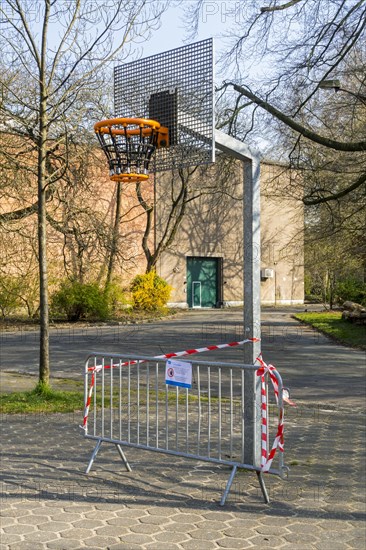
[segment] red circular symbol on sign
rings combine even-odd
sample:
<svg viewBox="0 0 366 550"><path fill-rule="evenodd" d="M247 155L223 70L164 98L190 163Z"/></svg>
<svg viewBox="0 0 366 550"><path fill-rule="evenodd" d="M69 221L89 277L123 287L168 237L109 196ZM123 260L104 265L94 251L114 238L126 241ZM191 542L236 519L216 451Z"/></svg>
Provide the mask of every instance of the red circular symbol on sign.
<svg viewBox="0 0 366 550"><path fill-rule="evenodd" d="M173 368L169 368L167 372L168 376L171 378L175 377L174 376L174 370Z"/></svg>

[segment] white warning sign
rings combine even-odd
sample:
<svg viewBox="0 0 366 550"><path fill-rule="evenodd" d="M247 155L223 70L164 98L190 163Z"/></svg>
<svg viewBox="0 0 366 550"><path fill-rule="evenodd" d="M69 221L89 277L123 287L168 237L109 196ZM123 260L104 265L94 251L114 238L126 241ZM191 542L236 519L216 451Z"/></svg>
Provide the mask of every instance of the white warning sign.
<svg viewBox="0 0 366 550"><path fill-rule="evenodd" d="M192 388L192 364L186 362L175 360L171 360L169 359L166 364L166 384L176 386L187 388Z"/></svg>

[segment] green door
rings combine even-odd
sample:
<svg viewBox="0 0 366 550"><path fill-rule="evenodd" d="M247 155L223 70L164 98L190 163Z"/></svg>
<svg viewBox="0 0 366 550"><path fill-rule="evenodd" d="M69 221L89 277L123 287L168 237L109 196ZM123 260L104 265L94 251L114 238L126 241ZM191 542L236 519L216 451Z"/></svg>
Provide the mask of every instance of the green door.
<svg viewBox="0 0 366 550"><path fill-rule="evenodd" d="M187 300L189 308L212 307L216 307L218 300L218 258L211 258L189 257L187 260Z"/></svg>

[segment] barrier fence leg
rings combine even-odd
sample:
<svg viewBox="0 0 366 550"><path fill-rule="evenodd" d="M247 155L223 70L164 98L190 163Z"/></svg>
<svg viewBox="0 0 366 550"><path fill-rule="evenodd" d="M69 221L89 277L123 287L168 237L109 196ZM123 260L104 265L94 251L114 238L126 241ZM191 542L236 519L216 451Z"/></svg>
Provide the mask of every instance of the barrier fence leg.
<svg viewBox="0 0 366 550"><path fill-rule="evenodd" d="M102 443L102 440L98 440L98 441L94 449L90 460L88 466L86 470L86 474L88 474L96 457Z"/></svg>
<svg viewBox="0 0 366 550"><path fill-rule="evenodd" d="M133 471L132 470L128 461L120 445L118 444L116 444L117 449L123 461L127 471L129 472Z"/></svg>
<svg viewBox="0 0 366 550"><path fill-rule="evenodd" d="M231 487L233 481L237 470L237 466L235 464L233 467L228 481L224 492L220 502L221 507L222 505L223 507L225 503Z"/></svg>
<svg viewBox="0 0 366 550"><path fill-rule="evenodd" d="M265 503L268 504L270 503L269 495L268 494L263 477L263 476L262 472L256 471L259 482L261 488Z"/></svg>

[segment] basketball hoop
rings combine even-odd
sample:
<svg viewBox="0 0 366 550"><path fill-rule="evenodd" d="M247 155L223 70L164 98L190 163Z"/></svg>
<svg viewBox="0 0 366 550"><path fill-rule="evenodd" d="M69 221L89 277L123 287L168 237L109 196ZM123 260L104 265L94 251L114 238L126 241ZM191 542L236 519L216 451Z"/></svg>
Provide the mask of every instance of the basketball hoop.
<svg viewBox="0 0 366 550"><path fill-rule="evenodd" d="M168 147L168 129L160 125L160 123L153 120L140 118L117 118L100 121L95 124L94 128L101 146L107 157L110 171L110 179L114 181L127 182L133 182L146 181L149 176L149 163L157 147Z"/></svg>

